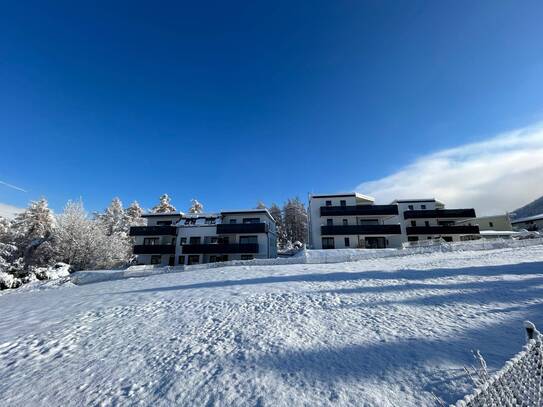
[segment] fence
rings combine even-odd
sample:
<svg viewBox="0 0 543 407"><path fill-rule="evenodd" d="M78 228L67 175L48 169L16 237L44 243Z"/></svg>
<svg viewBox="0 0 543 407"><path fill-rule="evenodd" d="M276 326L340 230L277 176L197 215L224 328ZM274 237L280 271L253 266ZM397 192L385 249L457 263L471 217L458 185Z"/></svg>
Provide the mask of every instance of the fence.
<svg viewBox="0 0 543 407"><path fill-rule="evenodd" d="M525 324L528 336L528 342L523 350L506 363L504 367L493 376L477 387L471 395L467 395L456 403L456 407L484 407L488 406L497 407L515 406L536 407L543 406L543 344L541 335L528 320Z"/></svg>

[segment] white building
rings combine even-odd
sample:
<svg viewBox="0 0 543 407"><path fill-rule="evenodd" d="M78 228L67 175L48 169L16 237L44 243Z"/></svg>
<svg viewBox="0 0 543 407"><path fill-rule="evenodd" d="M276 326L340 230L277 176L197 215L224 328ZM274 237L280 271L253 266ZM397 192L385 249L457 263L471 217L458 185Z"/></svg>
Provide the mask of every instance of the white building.
<svg viewBox="0 0 543 407"><path fill-rule="evenodd" d="M357 193L344 193L342 194L310 195L308 208L309 216L309 246L314 249L345 248L376 248L397 247L401 246L401 229L398 218L398 205L374 205L374 198Z"/></svg>
<svg viewBox="0 0 543 407"><path fill-rule="evenodd" d="M374 205L374 198L357 193L309 195L309 246L314 249L343 248L400 248L404 242L413 242L436 238L441 238L447 241L456 241L471 238L479 233L478 226L455 225L456 221L475 217L475 211L471 209L446 209L443 203L435 199L394 200L390 205Z"/></svg>
<svg viewBox="0 0 543 407"><path fill-rule="evenodd" d="M184 265L233 260L247 260L255 258L275 258L277 254L276 227L274 219L266 209L249 209L251 210L224 211L217 213L184 214L180 213L148 214L142 216L147 219L147 226L132 227L129 234L135 237L134 253L137 257L137 264Z"/></svg>
<svg viewBox="0 0 543 407"><path fill-rule="evenodd" d="M438 238L442 239L449 242L471 239L479 235L479 227L475 225L461 225L455 224L461 220L469 219L477 217L473 208L463 209L446 209L444 203L434 198L427 199L405 199L392 201L392 204L398 205L403 241L414 242Z"/></svg>
<svg viewBox="0 0 543 407"><path fill-rule="evenodd" d="M530 231L543 231L543 214L533 216L516 219L511 221L512 225L515 230L520 230L524 229Z"/></svg>

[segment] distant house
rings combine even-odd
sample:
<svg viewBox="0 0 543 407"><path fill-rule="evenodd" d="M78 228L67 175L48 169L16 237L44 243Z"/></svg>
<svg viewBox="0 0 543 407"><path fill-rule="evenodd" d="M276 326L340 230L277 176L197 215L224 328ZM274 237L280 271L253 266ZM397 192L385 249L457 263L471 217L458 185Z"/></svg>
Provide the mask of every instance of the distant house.
<svg viewBox="0 0 543 407"><path fill-rule="evenodd" d="M277 248L276 227L274 219L266 209L251 209L247 210L225 211L214 213L185 214L177 212L156 214L152 213L143 215L147 220L147 226L132 227L129 234L135 237L134 253L137 257L137 264L178 265L188 265L233 260L248 260L256 258L277 258Z"/></svg>
<svg viewBox="0 0 543 407"><path fill-rule="evenodd" d="M529 231L543 231L543 213L538 215L516 219L511 221L512 225L515 230L520 230L525 229Z"/></svg>
<svg viewBox="0 0 543 407"><path fill-rule="evenodd" d="M309 237L310 247L315 249L348 248L400 248L404 242L414 242L437 238L441 238L446 241L455 241L479 238L479 228L475 225L456 225L456 221L476 218L475 209L445 209L444 203L433 198L396 200L387 205L374 205L374 198L357 193L343 193L339 194L331 194L309 195Z"/></svg>
<svg viewBox="0 0 543 407"><path fill-rule="evenodd" d="M483 216L470 219L462 220L456 222L457 225L468 225L470 226L475 225L479 227L480 231L480 237L487 239L498 239L496 238L507 239L519 234L513 230L513 229L509 214L501 214L499 215Z"/></svg>

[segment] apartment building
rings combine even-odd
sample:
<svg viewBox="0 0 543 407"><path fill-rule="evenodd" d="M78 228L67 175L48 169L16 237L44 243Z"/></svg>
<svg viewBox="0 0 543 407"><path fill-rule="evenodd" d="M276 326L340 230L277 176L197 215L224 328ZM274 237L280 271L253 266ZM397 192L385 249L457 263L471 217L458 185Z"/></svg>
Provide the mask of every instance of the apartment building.
<svg viewBox="0 0 543 407"><path fill-rule="evenodd" d="M147 226L132 227L129 234L135 237L134 252L137 256L137 264L178 265L188 265L233 260L248 260L256 258L277 258L277 246L276 227L274 219L266 209L250 209L248 210L224 211L217 213L186 214L180 213L146 214L142 216L147 219Z"/></svg>
<svg viewBox="0 0 543 407"><path fill-rule="evenodd" d="M309 220L309 246L314 249L351 248L378 248L397 247L401 246L401 229L398 219L398 205L374 205L374 198L357 193L343 193L341 194L310 195L308 208Z"/></svg>
<svg viewBox="0 0 543 407"><path fill-rule="evenodd" d="M458 209L446 209L444 203L434 198L427 199L408 199L396 200L391 203L398 205L400 223L402 231L403 241L412 242L440 238L449 242L474 239L479 237L479 227L476 225L463 225L457 224L457 221L476 218L476 214L474 208Z"/></svg>
<svg viewBox="0 0 543 407"><path fill-rule="evenodd" d="M435 199L422 199L396 200L387 205L375 205L372 197L356 193L344 193L340 194L309 195L309 243L311 248L318 249L345 248L400 248L404 242L414 242L442 237L446 241L454 241L470 239L479 234L478 226L462 225L455 225L456 220L475 218L475 209L446 209L443 203Z"/></svg>

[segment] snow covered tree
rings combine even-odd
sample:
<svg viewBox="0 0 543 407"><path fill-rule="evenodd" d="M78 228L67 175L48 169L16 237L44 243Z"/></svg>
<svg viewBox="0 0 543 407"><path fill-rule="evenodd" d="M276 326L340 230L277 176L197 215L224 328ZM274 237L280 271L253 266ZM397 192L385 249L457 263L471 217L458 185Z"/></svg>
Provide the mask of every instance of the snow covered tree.
<svg viewBox="0 0 543 407"><path fill-rule="evenodd" d="M189 213L194 214L204 213L203 212L203 206L198 200L194 199L191 200L192 205L189 209Z"/></svg>
<svg viewBox="0 0 543 407"><path fill-rule="evenodd" d="M287 241L292 243L296 242L305 243L307 239L308 227L308 216L304 204L296 197L292 199L289 199L285 205L283 211L284 215L283 215L286 237Z"/></svg>
<svg viewBox="0 0 543 407"><path fill-rule="evenodd" d="M130 225L129 216L126 214L121 201L118 197L115 197L110 204L103 214L99 214L96 216L98 221L101 222L105 229L107 235L110 236L121 233L128 234Z"/></svg>
<svg viewBox="0 0 543 407"><path fill-rule="evenodd" d="M49 242L51 240L55 225L55 218L44 197L37 201L32 201L24 212L18 214L13 221L11 227L13 237L16 245L19 249L26 265L43 264L49 260L52 254Z"/></svg>
<svg viewBox="0 0 543 407"><path fill-rule="evenodd" d="M163 194L159 199L159 204L154 207L150 210L154 213L162 213L175 212L176 208L171 204L171 200L168 194Z"/></svg>
<svg viewBox="0 0 543 407"><path fill-rule="evenodd" d="M129 244L127 239L123 237L124 233L116 233L109 236L107 228L102 222L90 220L85 212L82 202L75 202L69 201L62 214L58 216L58 225L56 231L56 244L57 260L72 265L75 270L79 270L91 268L102 268L117 267L128 260Z"/></svg>
<svg viewBox="0 0 543 407"><path fill-rule="evenodd" d="M260 201L257 204L256 209L266 209L266 204L265 206L264 202Z"/></svg>
<svg viewBox="0 0 543 407"><path fill-rule="evenodd" d="M280 249L283 249L287 243L287 241L284 224L282 211L274 202L270 207L269 211L276 223L277 242Z"/></svg>
<svg viewBox="0 0 543 407"><path fill-rule="evenodd" d="M142 218L144 211L136 200L130 204L130 205L126 210L126 214L128 218L129 225L132 226L142 226L146 224L146 222L144 218Z"/></svg>

